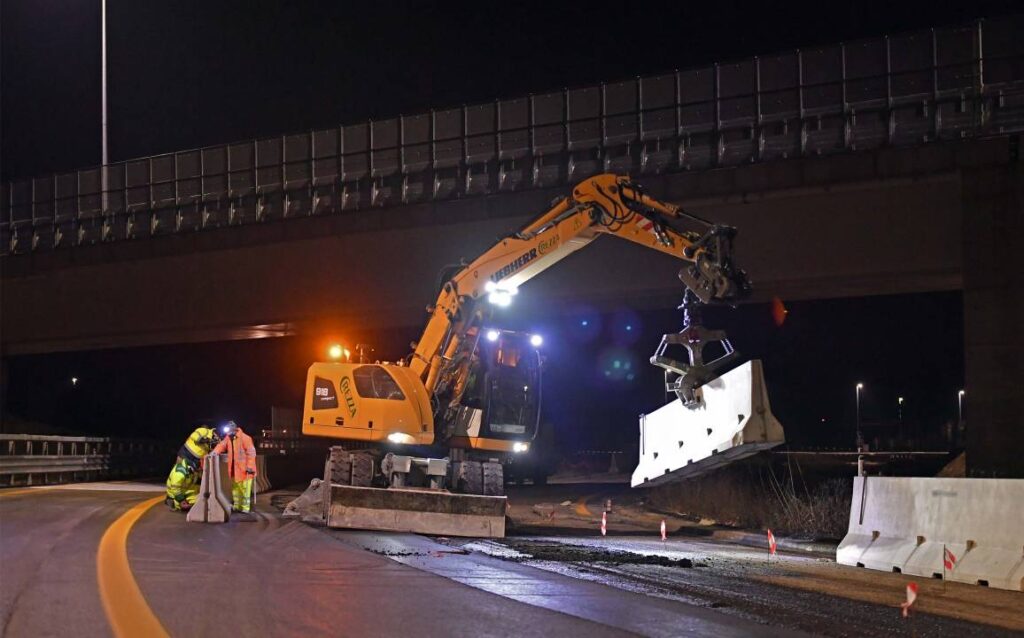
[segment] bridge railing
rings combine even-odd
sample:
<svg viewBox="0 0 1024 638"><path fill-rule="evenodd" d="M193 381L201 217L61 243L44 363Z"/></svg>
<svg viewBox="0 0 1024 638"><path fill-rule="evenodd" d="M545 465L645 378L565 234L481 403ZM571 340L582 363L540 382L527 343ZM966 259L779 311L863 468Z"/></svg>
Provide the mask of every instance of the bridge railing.
<svg viewBox="0 0 1024 638"><path fill-rule="evenodd" d="M38 485L90 481L103 479L161 475L167 472L173 457L173 449L163 442L127 439L18 434L0 434L0 487L23 485Z"/></svg>
<svg viewBox="0 0 1024 638"><path fill-rule="evenodd" d="M155 156L6 184L0 200L0 252L20 253L196 231L219 227L560 185L603 171L649 174L739 165L745 163L1021 132L1024 125L1024 18L1013 17L795 51L659 75Z"/></svg>

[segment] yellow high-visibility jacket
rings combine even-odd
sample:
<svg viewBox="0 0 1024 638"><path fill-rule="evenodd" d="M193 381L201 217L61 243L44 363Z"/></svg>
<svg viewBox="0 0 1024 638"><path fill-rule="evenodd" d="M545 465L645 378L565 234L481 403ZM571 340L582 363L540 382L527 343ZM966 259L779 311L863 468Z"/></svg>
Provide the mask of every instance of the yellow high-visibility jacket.
<svg viewBox="0 0 1024 638"><path fill-rule="evenodd" d="M216 434L214 430L204 426L202 426L194 430L179 450L178 455L187 461L197 464L204 457L209 454L216 441Z"/></svg>

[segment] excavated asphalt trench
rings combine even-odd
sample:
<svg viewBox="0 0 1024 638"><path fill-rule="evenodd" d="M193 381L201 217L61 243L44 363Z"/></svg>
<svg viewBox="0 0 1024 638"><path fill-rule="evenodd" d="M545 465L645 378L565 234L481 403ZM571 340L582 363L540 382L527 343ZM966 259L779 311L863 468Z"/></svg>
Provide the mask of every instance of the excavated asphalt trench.
<svg viewBox="0 0 1024 638"><path fill-rule="evenodd" d="M630 552L562 544L554 542L530 540L520 540L507 538L501 543L523 555L503 557L516 562L524 562L536 560L571 563L600 563L614 565L653 565L682 568L691 568L696 565L688 558L675 559L658 555L649 555ZM704 566L697 562L696 567Z"/></svg>

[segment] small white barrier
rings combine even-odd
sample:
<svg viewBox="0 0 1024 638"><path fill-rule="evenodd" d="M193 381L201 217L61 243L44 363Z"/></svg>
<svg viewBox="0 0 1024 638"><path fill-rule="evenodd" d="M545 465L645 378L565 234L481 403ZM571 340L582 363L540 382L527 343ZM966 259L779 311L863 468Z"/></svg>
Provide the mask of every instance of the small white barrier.
<svg viewBox="0 0 1024 638"><path fill-rule="evenodd" d="M272 488L267 471L267 455L256 455L256 465L257 473L254 482L254 494L269 492Z"/></svg>
<svg viewBox="0 0 1024 638"><path fill-rule="evenodd" d="M632 487L646 487L697 476L721 466L782 444L785 440L783 427L771 412L760 360L751 360L701 387L704 404L695 409L688 409L677 399L653 412L640 417L640 458L631 480Z"/></svg>
<svg viewBox="0 0 1024 638"><path fill-rule="evenodd" d="M957 582L986 585L1002 589L1024 591L1024 479L913 478L897 477L855 477L848 533L837 549L837 563L931 578L944 578ZM951 569L943 568L944 549L948 549L955 558Z"/></svg>
<svg viewBox="0 0 1024 638"><path fill-rule="evenodd" d="M232 482L228 468L228 460L227 455L221 455L209 454L204 458L200 491L197 501L189 510L186 517L188 522L223 523L229 520L232 509Z"/></svg>

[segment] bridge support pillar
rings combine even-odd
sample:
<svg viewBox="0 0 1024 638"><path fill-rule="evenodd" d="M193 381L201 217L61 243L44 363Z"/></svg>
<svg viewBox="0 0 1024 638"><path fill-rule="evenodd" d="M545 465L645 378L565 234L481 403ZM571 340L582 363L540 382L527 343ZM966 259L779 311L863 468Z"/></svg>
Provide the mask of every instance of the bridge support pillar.
<svg viewBox="0 0 1024 638"><path fill-rule="evenodd" d="M0 356L0 409L4 406L8 406L8 381L9 375L7 358ZM0 415L0 433L5 432L2 413Z"/></svg>
<svg viewBox="0 0 1024 638"><path fill-rule="evenodd" d="M1024 163L1018 159L1015 145L1010 141L1006 164L963 169L962 175L965 356L965 390L963 410L967 439L967 476L1024 478L1024 320Z"/></svg>

